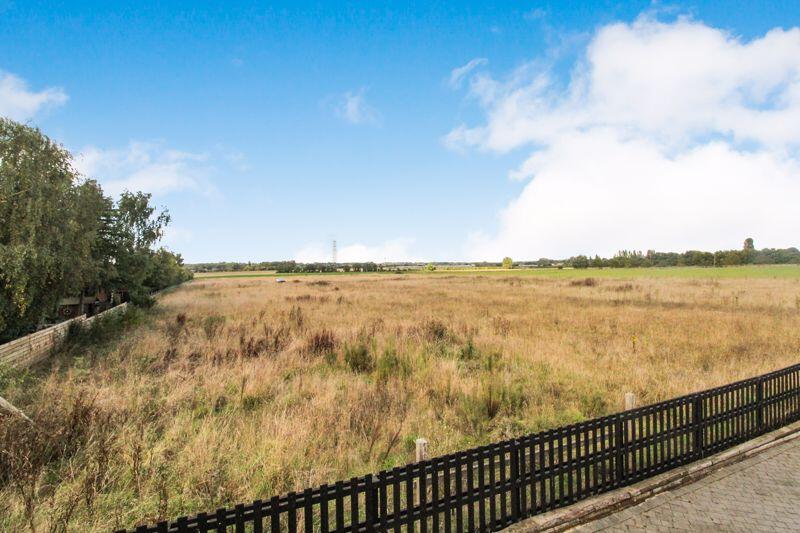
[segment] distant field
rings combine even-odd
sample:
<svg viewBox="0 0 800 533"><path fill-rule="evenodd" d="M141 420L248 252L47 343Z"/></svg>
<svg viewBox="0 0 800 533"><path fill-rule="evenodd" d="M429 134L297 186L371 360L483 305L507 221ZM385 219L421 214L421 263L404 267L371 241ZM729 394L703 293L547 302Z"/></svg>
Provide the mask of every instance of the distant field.
<svg viewBox="0 0 800 533"><path fill-rule="evenodd" d="M444 275L461 275L524 276L550 278L564 278L568 279L588 277L616 279L657 278L695 278L699 279L752 278L800 278L800 265L747 265L745 266L719 267L687 267L594 269L551 268L529 269L441 269L433 272L417 271L407 272L403 275L419 274L439 276ZM244 278L322 275L365 275L360 273L346 273L342 272L319 274L279 274L274 271L239 271L235 272L212 272L195 274L195 279L222 278ZM373 275L396 274L393 272L380 272Z"/></svg>
<svg viewBox="0 0 800 533"><path fill-rule="evenodd" d="M211 278L222 278L245 277L254 277L277 276L276 271L232 271L230 272L207 272L195 273L194 275L196 279Z"/></svg>
<svg viewBox="0 0 800 533"><path fill-rule="evenodd" d="M569 279L589 277L607 279L666 278L724 279L747 278L785 278L800 279L800 265L747 265L745 266L717 267L674 267L652 268L634 268L574 269L570 268L560 269L551 268L533 269L517 269L509 270L501 269L447 270L435 271L434 274L462 274L513 275L550 278L564 278Z"/></svg>
<svg viewBox="0 0 800 533"><path fill-rule="evenodd" d="M800 361L800 270L796 267L742 267L713 269L550 270L296 276L279 285L270 273L235 273L229 278L201 277L161 297L155 308L130 314L128 329L89 337L28 374L0 373L0 395L30 414L42 428L18 419L0 419L0 449L13 448L27 461L1 471L22 484L0 481L0 531L25 530L26 497L39 531L58 530L65 515L74 531L107 531L249 501L406 463L413 458L415 437L426 437L434 456L620 410L625 392L632 391L646 404L787 366ZM50 462L39 478L26 475L42 456Z"/></svg>

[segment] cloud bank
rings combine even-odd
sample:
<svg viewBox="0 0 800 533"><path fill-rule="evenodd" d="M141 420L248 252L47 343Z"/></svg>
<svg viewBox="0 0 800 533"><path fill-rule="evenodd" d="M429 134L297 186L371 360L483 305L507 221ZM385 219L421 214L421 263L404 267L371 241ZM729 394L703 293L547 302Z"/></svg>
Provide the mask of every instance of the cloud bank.
<svg viewBox="0 0 800 533"><path fill-rule="evenodd" d="M46 109L63 105L68 99L67 94L60 88L48 88L38 91L31 90L26 81L13 74L0 70L0 115L18 121L24 122L30 120L38 113Z"/></svg>
<svg viewBox="0 0 800 533"><path fill-rule="evenodd" d="M76 169L86 177L97 179L107 193L117 195L125 190L149 192L155 195L161 195L181 191L191 191L203 194L212 194L216 191L209 179L213 171L207 154L185 152L167 148L160 143L133 141L127 147L116 149L105 149L89 146L79 151L75 160Z"/></svg>
<svg viewBox="0 0 800 533"><path fill-rule="evenodd" d="M410 249L415 240L408 238L397 238L372 246L358 243L340 246L337 252L337 259L338 263L359 262L402 262L418 260L411 254ZM296 252L293 258L298 262L306 263L313 262L330 262L332 258L331 244L311 243Z"/></svg>
<svg viewBox="0 0 800 533"><path fill-rule="evenodd" d="M472 234L466 254L474 259L561 257L583 253L609 255L620 249L684 250L735 247L749 235L761 246L796 246L800 237L800 156L800 29L774 29L751 42L685 17L668 23L644 15L632 23L614 23L597 30L565 81L539 60L523 66L500 80L480 73L469 77L469 93L485 112L486 124L476 126L458 125L443 140L449 147L503 152L526 147L533 152L509 177L528 182L521 194L500 213L497 232Z"/></svg>

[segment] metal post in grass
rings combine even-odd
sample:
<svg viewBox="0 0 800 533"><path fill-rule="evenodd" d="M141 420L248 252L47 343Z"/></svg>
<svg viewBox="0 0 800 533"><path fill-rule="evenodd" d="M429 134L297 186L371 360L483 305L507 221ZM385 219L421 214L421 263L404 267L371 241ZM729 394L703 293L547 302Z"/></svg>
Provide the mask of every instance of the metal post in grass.
<svg viewBox="0 0 800 533"><path fill-rule="evenodd" d="M428 459L428 441L423 438L419 438L415 440L416 448L416 462L420 462L424 461Z"/></svg>
<svg viewBox="0 0 800 533"><path fill-rule="evenodd" d="M416 463L420 463L427 460L429 458L428 453L428 441L423 438L418 438L415 440L416 450ZM417 506L420 502L420 489L419 482L416 478L413 482L414 488L414 505Z"/></svg>
<svg viewBox="0 0 800 533"><path fill-rule="evenodd" d="M636 395L632 392L627 392L624 396L624 410L630 410L636 408Z"/></svg>

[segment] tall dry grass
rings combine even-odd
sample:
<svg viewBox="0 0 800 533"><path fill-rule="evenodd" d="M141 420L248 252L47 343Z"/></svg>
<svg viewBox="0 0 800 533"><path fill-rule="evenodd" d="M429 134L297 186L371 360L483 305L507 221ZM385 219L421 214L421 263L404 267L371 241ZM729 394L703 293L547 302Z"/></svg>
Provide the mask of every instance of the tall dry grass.
<svg viewBox="0 0 800 533"><path fill-rule="evenodd" d="M66 349L42 369L29 373L0 373L0 393L33 416L37 427L0 414L0 529L100 531L197 512L404 463L413 457L413 439L425 436L434 455L619 410L627 390L648 403L795 364L800 346L800 280L565 280L509 277L407 276L306 277L280 285L269 279L197 281L164 297L154 310Z"/></svg>

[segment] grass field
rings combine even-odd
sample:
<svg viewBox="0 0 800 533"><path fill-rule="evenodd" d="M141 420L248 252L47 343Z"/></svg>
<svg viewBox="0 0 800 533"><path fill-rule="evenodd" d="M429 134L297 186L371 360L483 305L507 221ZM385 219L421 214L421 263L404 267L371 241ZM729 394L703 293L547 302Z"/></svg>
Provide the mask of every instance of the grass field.
<svg viewBox="0 0 800 533"><path fill-rule="evenodd" d="M465 275L510 276L553 278L577 278L592 277L604 279L675 278L714 279L747 278L800 278L800 265L746 265L727 267L688 267L577 269L567 268L563 269L549 268L508 270L499 268L465 269L442 269L431 272L421 271L408 272L401 275ZM321 274L306 274L302 273L280 274L273 271L238 271L236 272L211 272L194 274L197 279L228 278L287 277L317 275L329 276L346 275L365 275L363 274L338 272ZM370 275L398 275L393 272L378 272Z"/></svg>
<svg viewBox="0 0 800 533"><path fill-rule="evenodd" d="M5 416L0 420L0 531L29 528L104 531L256 499L407 462L413 457L413 439L424 435L434 455L620 410L624 393L632 390L645 404L797 363L800 344L800 269L792 267L744 267L720 269L562 270L294 276L281 285L269 277L200 278L162 297L157 306L77 337L45 366L26 373L0 371L0 394L28 413L38 425Z"/></svg>

